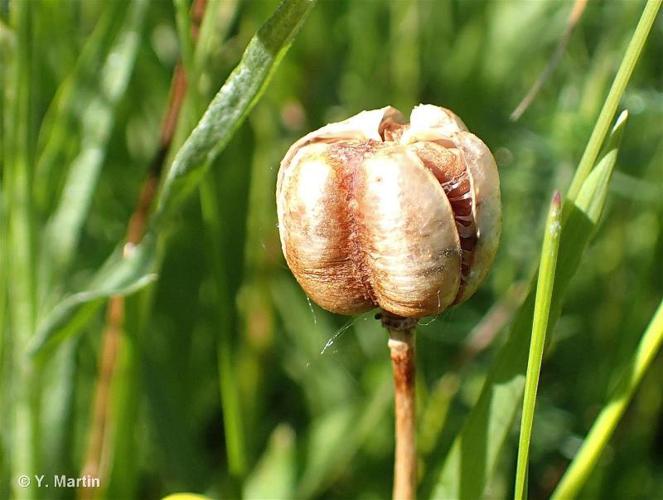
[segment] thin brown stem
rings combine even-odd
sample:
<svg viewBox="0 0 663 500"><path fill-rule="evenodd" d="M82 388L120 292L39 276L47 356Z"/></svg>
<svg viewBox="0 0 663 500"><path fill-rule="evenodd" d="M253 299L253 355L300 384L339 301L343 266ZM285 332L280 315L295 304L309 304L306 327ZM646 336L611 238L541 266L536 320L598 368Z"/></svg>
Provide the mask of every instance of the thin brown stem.
<svg viewBox="0 0 663 500"><path fill-rule="evenodd" d="M99 479L102 486L106 484L109 454L109 429L111 390L118 357L125 314L125 302L123 296L117 296L110 299L107 306L106 325L103 333L98 378L96 386L88 444L82 474ZM147 222L157 191L166 158L174 137L178 119L187 90L186 73L180 61L174 69L168 105L161 127L159 146L150 165L135 208L128 224L126 235L125 256L136 245L140 243L146 230ZM194 0L191 10L191 28L194 41L197 37L207 0ZM93 488L81 488L77 494L81 500L91 499L101 494Z"/></svg>
<svg viewBox="0 0 663 500"><path fill-rule="evenodd" d="M417 459L416 447L415 380L416 371L415 366L415 330L416 320L389 317L383 313L382 321L389 333L389 346L392 364L395 396L395 454L393 496L393 500L414 500L416 496L417 475L416 471Z"/></svg>

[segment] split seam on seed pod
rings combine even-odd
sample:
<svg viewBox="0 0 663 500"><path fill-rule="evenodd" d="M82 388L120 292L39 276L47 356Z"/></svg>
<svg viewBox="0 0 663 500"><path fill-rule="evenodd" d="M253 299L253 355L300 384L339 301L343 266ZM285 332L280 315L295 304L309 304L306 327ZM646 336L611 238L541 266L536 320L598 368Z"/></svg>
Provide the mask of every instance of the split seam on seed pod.
<svg viewBox="0 0 663 500"><path fill-rule="evenodd" d="M472 133L452 111L432 105L420 105L413 109L408 123L399 111L392 107L363 112L344 121L328 125L303 137L290 148L281 164L277 184L277 207L282 248L289 267L308 296L326 310L341 314L355 314L377 307L397 316L412 318L434 315L469 298L486 276L496 253L501 227L501 211L499 181L495 160L486 145Z"/></svg>

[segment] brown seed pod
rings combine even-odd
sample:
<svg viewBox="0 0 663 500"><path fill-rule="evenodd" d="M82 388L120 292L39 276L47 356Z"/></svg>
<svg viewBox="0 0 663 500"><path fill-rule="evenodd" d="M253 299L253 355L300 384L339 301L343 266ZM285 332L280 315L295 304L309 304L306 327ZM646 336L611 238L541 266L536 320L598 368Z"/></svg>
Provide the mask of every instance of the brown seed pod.
<svg viewBox="0 0 663 500"><path fill-rule="evenodd" d="M488 272L497 249L501 226L499 179L494 158L483 142L468 131L462 121L451 111L433 105L419 105L412 110L409 124L405 122L399 111L391 107L361 113L344 121L326 126L303 137L290 148L281 164L276 193L280 235L285 258L296 279L312 300L329 311L344 314L354 314L378 307L395 315L415 318L435 314L470 297Z"/></svg>

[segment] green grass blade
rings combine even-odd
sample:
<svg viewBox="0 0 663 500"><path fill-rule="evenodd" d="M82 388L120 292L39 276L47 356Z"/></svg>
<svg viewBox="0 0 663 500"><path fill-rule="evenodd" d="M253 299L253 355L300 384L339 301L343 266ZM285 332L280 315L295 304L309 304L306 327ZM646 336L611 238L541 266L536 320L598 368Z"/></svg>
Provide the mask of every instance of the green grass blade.
<svg viewBox="0 0 663 500"><path fill-rule="evenodd" d="M50 349L55 347L62 341L80 331L108 297L119 295L127 295L135 292L153 282L156 278L155 270L156 253L152 238L133 250L128 256L124 256L120 251L115 252L94 276L87 287L83 290L67 297L60 301L40 323L30 345L29 353L33 356L41 356Z"/></svg>
<svg viewBox="0 0 663 500"><path fill-rule="evenodd" d="M8 282L8 252L7 223L5 197L2 189L2 185L0 182L0 365L4 362L4 351L7 341L8 335L6 325L6 321Z"/></svg>
<svg viewBox="0 0 663 500"><path fill-rule="evenodd" d="M133 68L138 49L140 37L139 33L148 3L146 0L138 0L131 3L124 25L117 38L109 50L101 71L101 77L97 88L92 91L90 100L82 105L86 108L82 118L83 126L80 151L72 163L57 207L46 228L46 237L50 244L43 246L42 265L53 272L53 277L57 282L63 276L74 257L81 231L90 207L114 122L116 106L126 90ZM48 273L41 278L50 282Z"/></svg>
<svg viewBox="0 0 663 500"><path fill-rule="evenodd" d="M608 402L594 422L588 435L560 482L552 497L556 500L576 498L598 461L603 450L609 441L643 377L663 344L663 300L654 315L629 363L621 370L616 387L609 398Z"/></svg>
<svg viewBox="0 0 663 500"><path fill-rule="evenodd" d="M198 124L177 154L169 171L159 196L155 222L159 222L170 214L196 187L210 163L228 143L234 132L244 120L264 91L271 77L314 4L316 0L284 0L272 16L260 29L250 42L240 62L212 101Z"/></svg>
<svg viewBox="0 0 663 500"><path fill-rule="evenodd" d="M3 112L5 120L3 127L5 134L2 155L2 171L7 207L7 259L10 263L7 278L11 288L9 295L10 335L12 348L11 397L9 434L8 451L12 476L37 473L39 468L39 441L38 437L36 375L24 362L24 351L32 333L35 320L35 278L32 266L34 251L34 224L32 200L30 196L30 187L33 179L32 156L31 118L33 113L32 79L34 14L32 2L16 2L11 4L10 19L16 35L16 45L11 57L6 77L7 83L3 90L4 97ZM13 497L19 499L28 498L33 494L27 489L18 487L12 482Z"/></svg>
<svg viewBox="0 0 663 500"><path fill-rule="evenodd" d="M180 48L180 58L189 78L194 77L193 68L193 63L194 45L191 34L191 21L189 13L191 3L187 0L174 0L176 16L176 23Z"/></svg>
<svg viewBox="0 0 663 500"><path fill-rule="evenodd" d="M271 284L272 296L276 309L283 321L283 334L291 347L288 353L288 362L290 375L302 387L313 414L320 414L336 407L349 399L357 396L352 379L339 362L328 355L321 355L325 341L330 341L329 335L336 330L326 314L316 314L299 287L293 280L283 277L274 280ZM334 384L330 385L328 380L334 380Z"/></svg>
<svg viewBox="0 0 663 500"><path fill-rule="evenodd" d="M120 1L107 3L103 13L83 47L74 69L59 86L51 102L40 127L37 153L36 176L40 181L32 188L36 204L44 212L51 210L57 193L52 186L60 186L64 173L63 165L68 165L73 158L68 154L69 144L79 138L83 127L81 122L85 107L80 106L81 99L90 100L83 96L92 96L98 87L100 61L106 60L109 51L122 25L126 5Z"/></svg>
<svg viewBox="0 0 663 500"><path fill-rule="evenodd" d="M285 0L250 43L241 62L218 93L198 125L177 155L159 199L159 209L154 218L162 219L168 207L172 207L176 197L180 201L189 194L208 165L227 143L263 91L266 84L313 4L313 0ZM110 257L100 274L104 276L119 275L127 279L122 287L106 286L85 290L63 300L54 309L42 322L37 336L38 340L32 344L31 351L33 355L42 350L51 337L64 338L76 333L92 316L89 312L97 307L85 307L88 303L106 297L135 291L140 283L142 287L151 281L155 266L156 247L152 238L146 237L143 242L134 249L135 254L140 256L131 262L141 261L143 265L127 263L118 255ZM73 328L63 335L66 318L79 318Z"/></svg>
<svg viewBox="0 0 663 500"><path fill-rule="evenodd" d="M568 191L567 198L571 200L575 199L582 185L599 156L600 150L616 112L622 97L646 42L663 0L648 0L644 10L625 53L617 73L601 111Z"/></svg>
<svg viewBox="0 0 663 500"><path fill-rule="evenodd" d="M9 281L8 276L8 254L9 256L7 213L8 208L3 181L0 175L0 365L1 369L0 376L6 380L10 380L11 367L11 350L8 349L10 336L8 325L7 305ZM0 89L6 89L8 84L7 72L10 50L8 43L10 33L7 27L0 20ZM5 93L0 90L0 171L4 170L5 163L8 158L5 145L6 139L5 131L7 116L6 110ZM8 385L0 388L0 407L8 407L11 403ZM12 422L5 416L0 416L0 426L7 429ZM1 456L0 461L0 471L8 469L7 468L6 456ZM1 437L0 442L0 448L8 449L7 437ZM6 476L0 472L0 480ZM4 493L8 494L8 490Z"/></svg>
<svg viewBox="0 0 663 500"><path fill-rule="evenodd" d="M131 321L128 317L123 331L119 338L118 357L114 372L110 408L112 415L109 420L113 423L114 429L112 436L113 442L110 446L113 451L112 473L108 477L105 492L105 498L135 498L138 494L135 489L140 468L138 465L139 459L135 442L136 437L132 429L135 429L136 421L139 417L140 395L144 389L142 385L137 383L140 378L136 337L137 332L131 329Z"/></svg>
<svg viewBox="0 0 663 500"><path fill-rule="evenodd" d="M193 74L197 77L204 73L205 68L214 53L223 43L227 36L237 11L239 0L208 0L206 11L200 27L200 36L195 47L193 59ZM201 91L199 80L197 89Z"/></svg>
<svg viewBox="0 0 663 500"><path fill-rule="evenodd" d="M490 370L479 399L469 415L461 432L456 438L437 478L433 491L433 498L450 498L471 499L481 497L485 486L493 471L500 451L508 436L523 394L530 332L533 318L536 289L532 289L516 315L509 338L498 354ZM621 114L613 130L607 153L585 181L576 201L566 200L563 211L570 214L563 223L560 237L558 258L548 331L553 328L561 309L565 292L598 223L605 204L609 183L616 159L620 137L626 122L626 113Z"/></svg>
<svg viewBox="0 0 663 500"><path fill-rule="evenodd" d="M293 498L317 498L351 467L352 461L372 434L378 429L392 411L393 398L391 374L386 368L379 376L379 381L371 394L365 397L366 402L353 408L347 420L344 416L348 408L336 409L315 420L309 436L310 453L307 457L307 463Z"/></svg>
<svg viewBox="0 0 663 500"><path fill-rule="evenodd" d="M536 402L536 397L550 312L561 229L561 201L559 192L555 192L545 228L540 261L531 338L524 393L517 466L515 491L514 498L518 500L526 499L526 483L529 449Z"/></svg>
<svg viewBox="0 0 663 500"><path fill-rule="evenodd" d="M236 316L233 308L234 302L231 293L226 264L233 261L225 258L223 233L219 216L219 195L214 184L216 180L210 175L211 179L202 185L200 191L201 206L207 234L210 243L207 246L209 254L218 306L218 320L215 325L217 333L217 348L219 383L222 406L224 430L229 469L232 475L240 478L245 475L247 465L245 436L239 390L240 384L236 377L232 339L236 330Z"/></svg>
<svg viewBox="0 0 663 500"><path fill-rule="evenodd" d="M273 431L266 451L247 481L244 497L248 500L256 500L268 498L294 498L294 487L297 467L296 458L296 445L295 434L292 428L282 423Z"/></svg>
<svg viewBox="0 0 663 500"><path fill-rule="evenodd" d="M307 437L309 451L294 498L309 498L318 496L346 470L351 461L368 437L391 411L393 393L391 375L386 364L376 376L376 385L368 395L361 394L339 358L332 357L329 350L334 344L343 342L343 331L349 335L350 324L335 332L327 314L321 311L315 312L294 280L281 278L272 282L271 286L274 303L283 322L283 332L289 347L285 362L291 376L304 391L312 417L312 424ZM366 336L384 335L378 322L357 322L354 327L362 331L357 333ZM323 347L328 350L322 355Z"/></svg>

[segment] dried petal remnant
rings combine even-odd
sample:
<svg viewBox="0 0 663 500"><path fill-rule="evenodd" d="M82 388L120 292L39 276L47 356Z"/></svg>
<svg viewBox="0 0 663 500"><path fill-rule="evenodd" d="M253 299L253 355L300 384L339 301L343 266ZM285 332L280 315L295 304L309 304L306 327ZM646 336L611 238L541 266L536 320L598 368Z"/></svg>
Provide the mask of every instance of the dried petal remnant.
<svg viewBox="0 0 663 500"><path fill-rule="evenodd" d="M461 120L449 111L435 106L422 105L414 108L408 125L397 110L390 107L361 113L343 122L329 125L307 135L292 146L281 164L277 186L277 203L281 241L287 263L308 295L323 308L339 313L352 314L379 307L395 315L414 318L435 314L468 298L483 280L495 255L500 232L499 180L494 160L487 147L466 129Z"/></svg>

